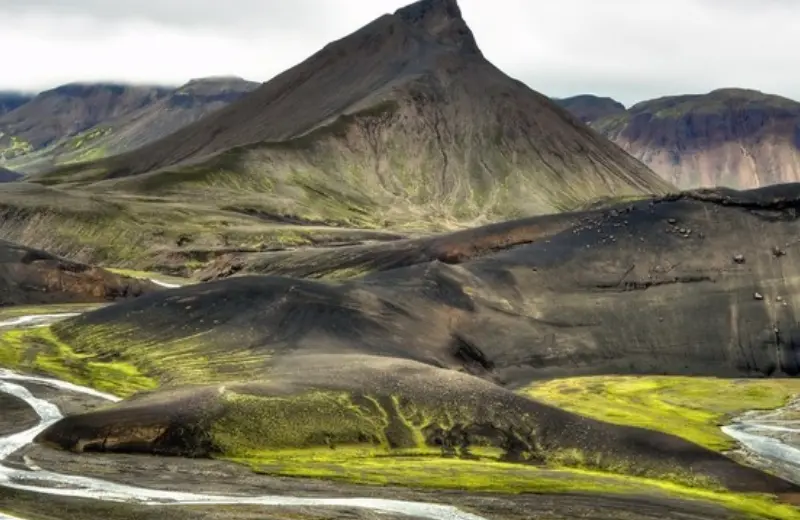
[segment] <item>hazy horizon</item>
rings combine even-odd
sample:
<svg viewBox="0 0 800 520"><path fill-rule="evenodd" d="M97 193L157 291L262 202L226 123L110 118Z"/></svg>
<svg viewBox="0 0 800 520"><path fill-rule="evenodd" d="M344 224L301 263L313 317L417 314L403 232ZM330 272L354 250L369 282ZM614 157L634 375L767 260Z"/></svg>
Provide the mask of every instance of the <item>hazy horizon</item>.
<svg viewBox="0 0 800 520"><path fill-rule="evenodd" d="M765 0L759 4L742 0L681 0L645 3L634 0L612 0L601 5L590 0L565 0L558 3L518 0L460 0L459 5L485 56L503 71L548 96L562 98L585 93L611 97L628 106L645 99L678 94L701 94L720 88L747 88L800 100L800 73L788 66L800 44L800 34L790 29L800 22L800 2L789 0ZM7 55L0 91L35 93L69 83L105 82L144 85L178 86L192 79L210 76L237 76L262 83L298 63L333 40L341 38L383 14L410 3L403 0L341 0L281 2L267 6L254 0L229 0L225 3L182 0L111 3L100 0L78 0L70 4L47 0L0 0L0 16L15 21L3 30L7 47L26 50Z"/></svg>

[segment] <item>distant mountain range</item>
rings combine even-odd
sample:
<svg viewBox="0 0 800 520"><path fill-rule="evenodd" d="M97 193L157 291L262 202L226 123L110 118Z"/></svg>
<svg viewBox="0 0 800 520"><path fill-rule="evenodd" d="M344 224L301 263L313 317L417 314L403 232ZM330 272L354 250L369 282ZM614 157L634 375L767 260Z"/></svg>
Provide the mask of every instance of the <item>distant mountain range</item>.
<svg viewBox="0 0 800 520"><path fill-rule="evenodd" d="M706 94L671 96L641 102L627 109L613 99L587 95L556 100L562 106L651 168L666 180L682 188L721 186L744 189L800 180L800 103L790 99L753 90L731 88L716 90Z"/></svg>
<svg viewBox="0 0 800 520"><path fill-rule="evenodd" d="M12 109L0 114L0 161L9 168L27 173L46 170L61 164L80 162L130 150L162 137L238 99L260 84L235 77L213 77L193 80L179 88L156 86L139 86L105 83L64 85L27 98L9 96L6 105Z"/></svg>

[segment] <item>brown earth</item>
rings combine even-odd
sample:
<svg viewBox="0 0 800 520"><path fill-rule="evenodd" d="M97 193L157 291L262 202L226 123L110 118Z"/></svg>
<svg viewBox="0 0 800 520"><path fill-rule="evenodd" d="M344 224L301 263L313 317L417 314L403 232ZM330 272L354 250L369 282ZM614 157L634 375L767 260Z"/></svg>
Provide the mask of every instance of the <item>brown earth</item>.
<svg viewBox="0 0 800 520"><path fill-rule="evenodd" d="M42 177L41 182L80 181L90 189L196 196L215 191L228 198L245 191L262 194L260 205L272 204L271 211L291 215L330 199L341 215L368 215L378 223L486 219L565 210L602 196L632 196L670 191L670 185L574 119L552 101L501 72L483 57L454 0L423 0L377 19L339 41L334 41L302 63L272 79L250 95L161 140L120 156L55 170Z"/></svg>
<svg viewBox="0 0 800 520"><path fill-rule="evenodd" d="M70 261L40 250L25 247L5 241L0 241L0 306L9 305L59 303L100 302L138 297L149 292L160 290L161 287L149 281L118 275L104 269Z"/></svg>
<svg viewBox="0 0 800 520"><path fill-rule="evenodd" d="M701 95L672 96L641 102L631 107L625 112L595 119L591 124L597 130L647 165L666 180L681 188L724 186L739 189L747 189L800 180L800 103L781 97L743 89L720 89Z"/></svg>

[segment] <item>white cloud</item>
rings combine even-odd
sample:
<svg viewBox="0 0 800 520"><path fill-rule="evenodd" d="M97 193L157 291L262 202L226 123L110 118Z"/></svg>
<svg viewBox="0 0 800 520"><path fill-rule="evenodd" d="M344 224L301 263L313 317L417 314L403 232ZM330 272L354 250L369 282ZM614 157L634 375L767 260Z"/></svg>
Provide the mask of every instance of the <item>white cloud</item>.
<svg viewBox="0 0 800 520"><path fill-rule="evenodd" d="M628 104L645 98L734 86L752 88L800 99L800 69L793 66L800 43L800 2L792 0L604 0L460 0L463 13L485 55L504 71L546 94L560 96L589 92L612 96ZM112 80L180 84L193 77L231 73L262 82L302 60L331 40L343 36L380 15L404 5L404 0L309 0L281 1L231 0L224 1L152 0L109 2L105 0L79 0L67 3L53 0L0 0L0 19L15 21L3 27L4 56L0 88L41 89L72 81Z"/></svg>

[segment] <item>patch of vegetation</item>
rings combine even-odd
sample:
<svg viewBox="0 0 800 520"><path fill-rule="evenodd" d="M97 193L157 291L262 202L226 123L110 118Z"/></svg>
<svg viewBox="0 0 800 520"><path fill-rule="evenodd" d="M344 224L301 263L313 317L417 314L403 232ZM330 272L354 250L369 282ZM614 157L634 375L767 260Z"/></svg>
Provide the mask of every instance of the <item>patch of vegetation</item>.
<svg viewBox="0 0 800 520"><path fill-rule="evenodd" d="M585 416L617 424L642 427L675 435L717 451L725 451L735 447L735 441L722 433L719 427L729 422L731 418L748 410L780 408L794 395L800 393L800 379L724 379L700 377L654 376L591 376L555 380L535 384L524 390L524 394L539 400Z"/></svg>
<svg viewBox="0 0 800 520"><path fill-rule="evenodd" d="M26 329L14 329L0 332L0 366L21 371L53 377L81 385L90 387L122 397L126 397L143 390L150 390L157 387L157 382L152 378L145 376L134 366L126 362L101 360L90 354L79 354L55 336L48 326Z"/></svg>
<svg viewBox="0 0 800 520"><path fill-rule="evenodd" d="M10 160L32 152L34 148L33 148L32 144L16 136L9 136L9 144L0 150L0 159L5 160Z"/></svg>
<svg viewBox="0 0 800 520"><path fill-rule="evenodd" d="M578 493L656 495L715 503L735 511L761 518L779 520L800 520L800 511L790 506L780 504L768 495L732 493L718 490L700 489L658 480L573 469L545 469L500 461L490 456L477 455L473 460L449 458L411 451L391 454L366 450L322 448L317 450L267 451L244 458L231 458L227 460L249 465L254 471L275 476L318 478L368 485L395 486L429 489L449 489L469 492L520 493Z"/></svg>

